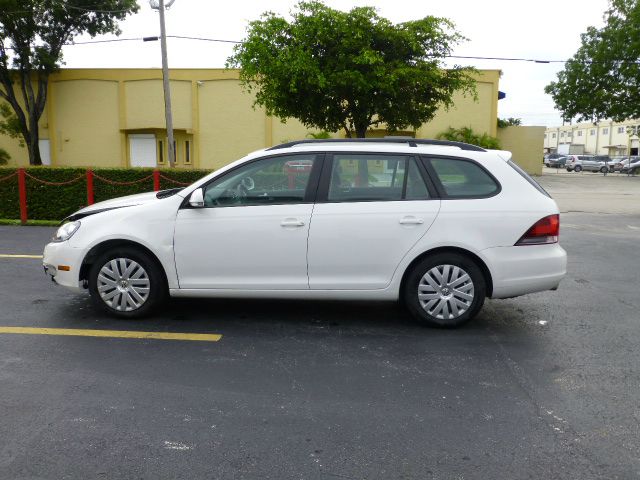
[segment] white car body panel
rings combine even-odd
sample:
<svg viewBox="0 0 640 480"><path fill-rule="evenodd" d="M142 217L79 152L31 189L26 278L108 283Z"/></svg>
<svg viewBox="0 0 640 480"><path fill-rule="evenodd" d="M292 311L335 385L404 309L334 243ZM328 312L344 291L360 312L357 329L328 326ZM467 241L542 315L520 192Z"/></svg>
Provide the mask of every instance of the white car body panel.
<svg viewBox="0 0 640 480"><path fill-rule="evenodd" d="M309 282L311 289L322 290L356 290L381 289L389 286L394 271L405 255L427 232L437 217L441 201L437 200L405 201L322 203L315 206L309 237L308 261L309 269Z"/></svg>
<svg viewBox="0 0 640 480"><path fill-rule="evenodd" d="M175 227L175 261L179 276L180 289L207 289L234 288L251 290L258 289L308 289L307 264L307 241L313 204L296 204L294 205L240 206L221 208L183 209L178 212Z"/></svg>

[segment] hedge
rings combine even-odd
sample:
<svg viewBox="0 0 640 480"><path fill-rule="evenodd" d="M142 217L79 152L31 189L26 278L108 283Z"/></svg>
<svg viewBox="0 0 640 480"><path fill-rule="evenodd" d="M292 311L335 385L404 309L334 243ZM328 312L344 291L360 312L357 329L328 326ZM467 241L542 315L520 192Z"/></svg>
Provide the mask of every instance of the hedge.
<svg viewBox="0 0 640 480"><path fill-rule="evenodd" d="M29 167L25 168L27 176L26 181L28 216L29 220L60 220L87 205L86 168ZM129 182L142 179L151 175L155 169L147 168L109 169L91 168L94 173L94 203L112 198L144 192L153 191L153 178L131 185L113 185L96 177L100 177L115 182ZM16 172L17 168L0 167L0 218L9 219L20 218L18 179L15 175L6 181L2 179ZM161 176L184 183L191 183L208 174L210 170L194 170L160 169ZM80 177L78 181L62 186L44 184L28 176L47 182L65 182ZM180 186L161 177L160 182L160 189L174 188Z"/></svg>

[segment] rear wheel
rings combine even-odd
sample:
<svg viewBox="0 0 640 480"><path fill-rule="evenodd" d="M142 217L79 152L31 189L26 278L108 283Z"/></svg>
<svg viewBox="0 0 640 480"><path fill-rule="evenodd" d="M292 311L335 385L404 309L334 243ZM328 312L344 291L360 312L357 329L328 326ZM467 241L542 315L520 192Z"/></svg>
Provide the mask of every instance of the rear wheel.
<svg viewBox="0 0 640 480"><path fill-rule="evenodd" d="M462 325L474 317L483 305L486 294L486 287L484 277L478 265L468 257L455 253L442 253L427 257L414 266L409 273L404 286L402 294L405 304L416 320L426 325L438 327L451 328Z"/></svg>
<svg viewBox="0 0 640 480"><path fill-rule="evenodd" d="M125 247L112 250L103 254L93 263L89 275L89 290L94 304L111 315L124 318L134 318L146 316L167 297L167 288L165 279L161 269L156 260L146 253L134 248Z"/></svg>
<svg viewBox="0 0 640 480"><path fill-rule="evenodd" d="M574 171L578 173L582 171L582 167L580 165L576 165L578 166L575 166Z"/></svg>

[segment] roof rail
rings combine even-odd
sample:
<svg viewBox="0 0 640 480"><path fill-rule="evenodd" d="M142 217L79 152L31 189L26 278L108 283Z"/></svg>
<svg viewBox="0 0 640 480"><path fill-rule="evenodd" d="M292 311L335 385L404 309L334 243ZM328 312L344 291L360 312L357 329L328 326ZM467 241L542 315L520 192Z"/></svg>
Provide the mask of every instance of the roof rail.
<svg viewBox="0 0 640 480"><path fill-rule="evenodd" d="M401 138L387 138L356 138L334 139L305 139L283 143L269 148L267 150L274 150L292 147L297 145L306 144L339 143L382 143L407 144L411 147L416 147L420 145L451 146L460 148L461 150L474 151L487 151L475 145L454 141L427 139Z"/></svg>

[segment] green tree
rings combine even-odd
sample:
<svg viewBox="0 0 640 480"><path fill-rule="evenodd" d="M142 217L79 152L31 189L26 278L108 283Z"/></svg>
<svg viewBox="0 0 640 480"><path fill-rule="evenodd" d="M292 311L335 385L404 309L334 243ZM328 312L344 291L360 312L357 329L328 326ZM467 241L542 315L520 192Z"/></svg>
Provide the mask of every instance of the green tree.
<svg viewBox="0 0 640 480"><path fill-rule="evenodd" d="M478 146L489 149L501 149L500 144L498 139L485 133L481 134L475 133L471 127L464 127L457 129L450 126L448 130L437 135L437 138L446 140L462 142Z"/></svg>
<svg viewBox="0 0 640 480"><path fill-rule="evenodd" d="M2 148L0 148L0 165L6 165L10 159L11 157L9 153L5 150Z"/></svg>
<svg viewBox="0 0 640 480"><path fill-rule="evenodd" d="M11 107L6 103L0 103L0 134L16 139L20 140L20 146L24 146L24 140L22 136L20 122Z"/></svg>
<svg viewBox="0 0 640 480"><path fill-rule="evenodd" d="M509 126L520 126L522 122L521 118L516 118L510 117L506 119L500 119L500 117L497 121L497 124L498 128L505 128Z"/></svg>
<svg viewBox="0 0 640 480"><path fill-rule="evenodd" d="M470 75L474 69L463 67L444 69L443 58L451 53L453 47L464 40L449 20L430 16L396 25L381 17L370 7L358 7L346 12L332 9L317 1L303 1L298 4L291 22L271 12L264 13L259 20L250 22L246 39L234 48L234 53L227 61L227 66L240 68L240 78L246 89L255 93L255 104L264 107L268 114L277 116L284 120L289 117L296 118L308 127L333 132L343 129L347 137L364 137L368 128L384 123L391 132L411 126L416 128L433 118L438 108L452 106L452 95L457 91L475 95L475 83Z"/></svg>
<svg viewBox="0 0 640 480"><path fill-rule="evenodd" d="M599 30L591 26L581 36L581 46L557 77L557 81L551 83L545 88L545 92L551 95L557 108L561 111L565 120L592 121L608 118L618 121L640 117L640 44L640 2L636 0L610 0L609 8L604 15L605 26Z"/></svg>
<svg viewBox="0 0 640 480"><path fill-rule="evenodd" d="M76 36L87 33L91 36L107 33L119 33L117 22L139 9L135 0L0 0L0 99L9 104L15 115L15 119L3 115L5 132L8 120L15 126L16 120L21 135L28 150L30 165L42 164L38 147L39 133L38 122L45 108L49 76L58 69L62 59L62 47Z"/></svg>
<svg viewBox="0 0 640 480"><path fill-rule="evenodd" d="M331 133L325 130L321 130L323 131L313 132L308 132L306 136L308 138L321 140L319 139L331 139L332 137Z"/></svg>

